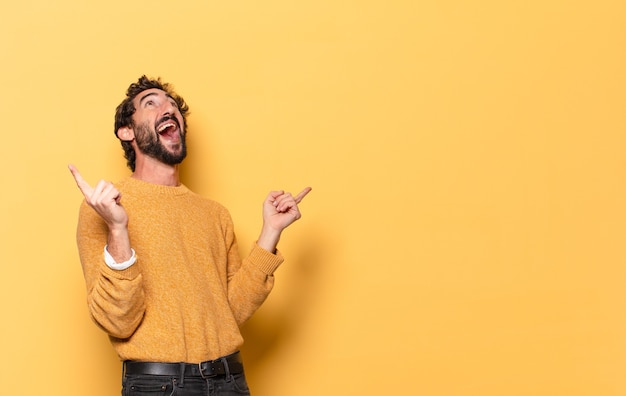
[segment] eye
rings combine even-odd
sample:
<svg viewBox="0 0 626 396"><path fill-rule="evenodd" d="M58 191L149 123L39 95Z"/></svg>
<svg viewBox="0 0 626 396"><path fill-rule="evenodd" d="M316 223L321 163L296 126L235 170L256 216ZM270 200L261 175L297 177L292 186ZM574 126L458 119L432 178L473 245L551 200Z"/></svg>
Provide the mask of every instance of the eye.
<svg viewBox="0 0 626 396"><path fill-rule="evenodd" d="M153 100L150 100L146 101L145 105L147 106L151 106L154 105L154 101Z"/></svg>

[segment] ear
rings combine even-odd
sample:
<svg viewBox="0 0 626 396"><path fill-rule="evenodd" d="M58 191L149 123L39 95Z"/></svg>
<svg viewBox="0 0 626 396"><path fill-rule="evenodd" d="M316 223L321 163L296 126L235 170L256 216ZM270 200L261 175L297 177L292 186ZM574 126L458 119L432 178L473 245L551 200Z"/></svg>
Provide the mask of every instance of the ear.
<svg viewBox="0 0 626 396"><path fill-rule="evenodd" d="M121 127L118 129L116 134L119 139L123 141L131 141L135 138L134 131L131 127L127 126L123 126L125 127Z"/></svg>

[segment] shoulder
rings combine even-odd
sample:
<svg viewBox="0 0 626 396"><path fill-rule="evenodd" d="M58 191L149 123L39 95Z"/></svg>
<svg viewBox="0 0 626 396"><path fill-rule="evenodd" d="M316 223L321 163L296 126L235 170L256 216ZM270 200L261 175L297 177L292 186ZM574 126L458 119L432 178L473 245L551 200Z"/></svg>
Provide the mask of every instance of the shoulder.
<svg viewBox="0 0 626 396"><path fill-rule="evenodd" d="M195 204L202 206L206 210L218 216L230 219L230 213L228 209L224 205L217 201L210 198L204 197L196 193L189 190L190 196L195 202Z"/></svg>

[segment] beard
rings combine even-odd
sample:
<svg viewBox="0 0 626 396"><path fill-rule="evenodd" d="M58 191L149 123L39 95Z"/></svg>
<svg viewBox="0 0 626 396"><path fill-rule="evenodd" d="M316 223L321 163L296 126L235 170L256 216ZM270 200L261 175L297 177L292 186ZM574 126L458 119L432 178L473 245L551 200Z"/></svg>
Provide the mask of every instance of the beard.
<svg viewBox="0 0 626 396"><path fill-rule="evenodd" d="M138 148L142 153L168 165L175 165L179 164L183 161L187 154L185 134L181 132L180 135L180 142L173 146L174 151L169 151L160 140L157 133L146 124L135 125L135 138Z"/></svg>

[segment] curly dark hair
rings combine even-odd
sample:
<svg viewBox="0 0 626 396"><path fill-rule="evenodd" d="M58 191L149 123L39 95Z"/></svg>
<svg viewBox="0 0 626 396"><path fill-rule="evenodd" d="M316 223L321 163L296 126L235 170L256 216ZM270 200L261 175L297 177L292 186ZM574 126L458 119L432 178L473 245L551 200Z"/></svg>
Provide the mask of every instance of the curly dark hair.
<svg viewBox="0 0 626 396"><path fill-rule="evenodd" d="M119 129L126 126L134 127L132 116L136 110L134 106L133 101L137 95L146 90L155 88L166 92L176 103L183 118L184 124L186 127L186 117L189 111L189 107L185 102L183 98L174 92L170 84L162 82L160 78L154 79L150 79L144 75L139 78L137 82L131 84L128 88L126 94L126 98L116 107L114 131L116 136ZM124 141L120 139L128 167L134 172L135 166L136 154L130 142Z"/></svg>

